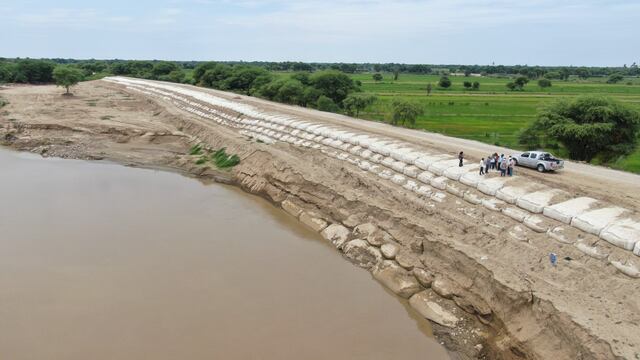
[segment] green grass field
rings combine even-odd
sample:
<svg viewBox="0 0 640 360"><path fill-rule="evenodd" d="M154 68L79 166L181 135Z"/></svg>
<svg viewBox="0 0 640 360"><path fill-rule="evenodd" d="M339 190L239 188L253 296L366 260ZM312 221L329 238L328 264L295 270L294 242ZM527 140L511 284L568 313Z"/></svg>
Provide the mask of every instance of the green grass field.
<svg viewBox="0 0 640 360"><path fill-rule="evenodd" d="M522 91L509 91L504 84L513 80L508 78L450 76L453 85L447 90L436 87L440 76L432 75L416 75L400 74L398 81L393 81L392 74L384 74L384 80L376 83L372 78L372 74L356 74L351 77L361 82L363 91L375 94L379 100L360 114L361 118L387 122L391 113L390 105L393 99L399 97L412 100L422 105L425 113L416 121L416 127L452 136L515 148L522 148L517 142L517 133L535 119L537 111L543 104L565 97L573 97L583 95L598 95L607 96L640 110L640 78L629 78L618 84L607 84L605 78L593 78L585 80L571 79L567 81L553 81L550 88L543 89L537 86L537 81L532 80ZM634 172L640 172L640 148L634 153L607 165L617 168ZM463 81L479 81L480 89L476 91L463 89ZM427 96L426 87L429 82L434 87L431 95ZM563 155L559 149L559 155Z"/></svg>

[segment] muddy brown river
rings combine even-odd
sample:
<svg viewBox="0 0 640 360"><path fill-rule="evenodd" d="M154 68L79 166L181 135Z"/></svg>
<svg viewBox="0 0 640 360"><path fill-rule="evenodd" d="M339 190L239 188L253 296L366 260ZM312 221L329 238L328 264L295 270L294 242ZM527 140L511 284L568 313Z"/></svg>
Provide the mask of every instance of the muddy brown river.
<svg viewBox="0 0 640 360"><path fill-rule="evenodd" d="M222 185L206 185L176 174L101 163L43 158L0 149L0 357L15 360L91 360L150 359L156 360L243 359L448 359L446 352L429 334L429 324L409 309L404 301L390 294L365 271L349 263L317 235L263 200Z"/></svg>

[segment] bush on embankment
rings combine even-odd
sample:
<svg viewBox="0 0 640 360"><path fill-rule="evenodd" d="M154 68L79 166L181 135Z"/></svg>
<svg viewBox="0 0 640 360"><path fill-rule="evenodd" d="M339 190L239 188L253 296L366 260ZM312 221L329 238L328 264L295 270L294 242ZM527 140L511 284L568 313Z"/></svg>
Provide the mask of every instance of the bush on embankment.
<svg viewBox="0 0 640 360"><path fill-rule="evenodd" d="M219 169L226 169L234 167L240 163L240 158L235 154L227 154L226 149L224 147L215 151L211 152L205 150L202 144L196 144L189 149L189 155L196 156L200 156L195 160L195 164L200 165L204 165L210 162L214 165Z"/></svg>

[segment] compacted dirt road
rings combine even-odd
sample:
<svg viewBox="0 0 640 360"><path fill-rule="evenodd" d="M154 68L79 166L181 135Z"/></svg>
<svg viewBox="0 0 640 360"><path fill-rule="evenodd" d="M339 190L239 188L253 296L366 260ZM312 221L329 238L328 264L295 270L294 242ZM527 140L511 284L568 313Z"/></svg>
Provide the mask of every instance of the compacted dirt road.
<svg viewBox="0 0 640 360"><path fill-rule="evenodd" d="M337 124L346 124L351 127L389 136L421 144L454 155L463 150L468 157L467 161L477 163L482 158L494 153L510 155L520 151L470 140L451 137L440 134L392 126L385 123L356 119L343 115L317 111L301 107L279 104L253 97L235 95L231 98L267 109L271 109L278 112L316 119ZM518 168L518 170L537 180L561 186L565 185L573 189L587 191L615 201L623 201L640 208L640 175L608 168L570 161L565 161L565 169L557 173L538 174L534 169ZM208 89L204 90L223 97L229 97L228 93Z"/></svg>
<svg viewBox="0 0 640 360"><path fill-rule="evenodd" d="M268 102L263 100L184 85L120 78L81 83L72 97L63 97L60 90L50 86L17 86L0 89L0 96L10 102L0 110L0 138L3 145L48 156L115 161L127 165L173 170L205 180L235 184L270 201L318 232L354 263L370 270L375 278L399 296L408 300L411 310L433 322L435 335L460 358L610 359L617 358L640 359L640 300L638 296L640 244L634 241L640 230L636 209L640 208L639 176L582 164L568 163L564 171L550 175L519 168L514 178L500 179L495 172L484 178L475 175L477 159L493 152L510 154L508 149L331 114ZM208 162L197 165L198 156L187 155L189 147L199 143L208 151L224 148L242 159L238 167L222 172ZM455 156L460 151L467 153L469 165L458 169ZM559 259L555 267L548 261L552 252Z"/></svg>

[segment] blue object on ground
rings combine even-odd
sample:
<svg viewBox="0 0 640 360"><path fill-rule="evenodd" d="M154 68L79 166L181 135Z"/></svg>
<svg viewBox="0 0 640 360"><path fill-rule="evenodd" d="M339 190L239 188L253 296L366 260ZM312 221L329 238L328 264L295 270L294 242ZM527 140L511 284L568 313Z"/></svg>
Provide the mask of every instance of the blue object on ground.
<svg viewBox="0 0 640 360"><path fill-rule="evenodd" d="M554 268L557 264L557 255L554 253L550 253L549 255L549 259L553 267L554 265Z"/></svg>

